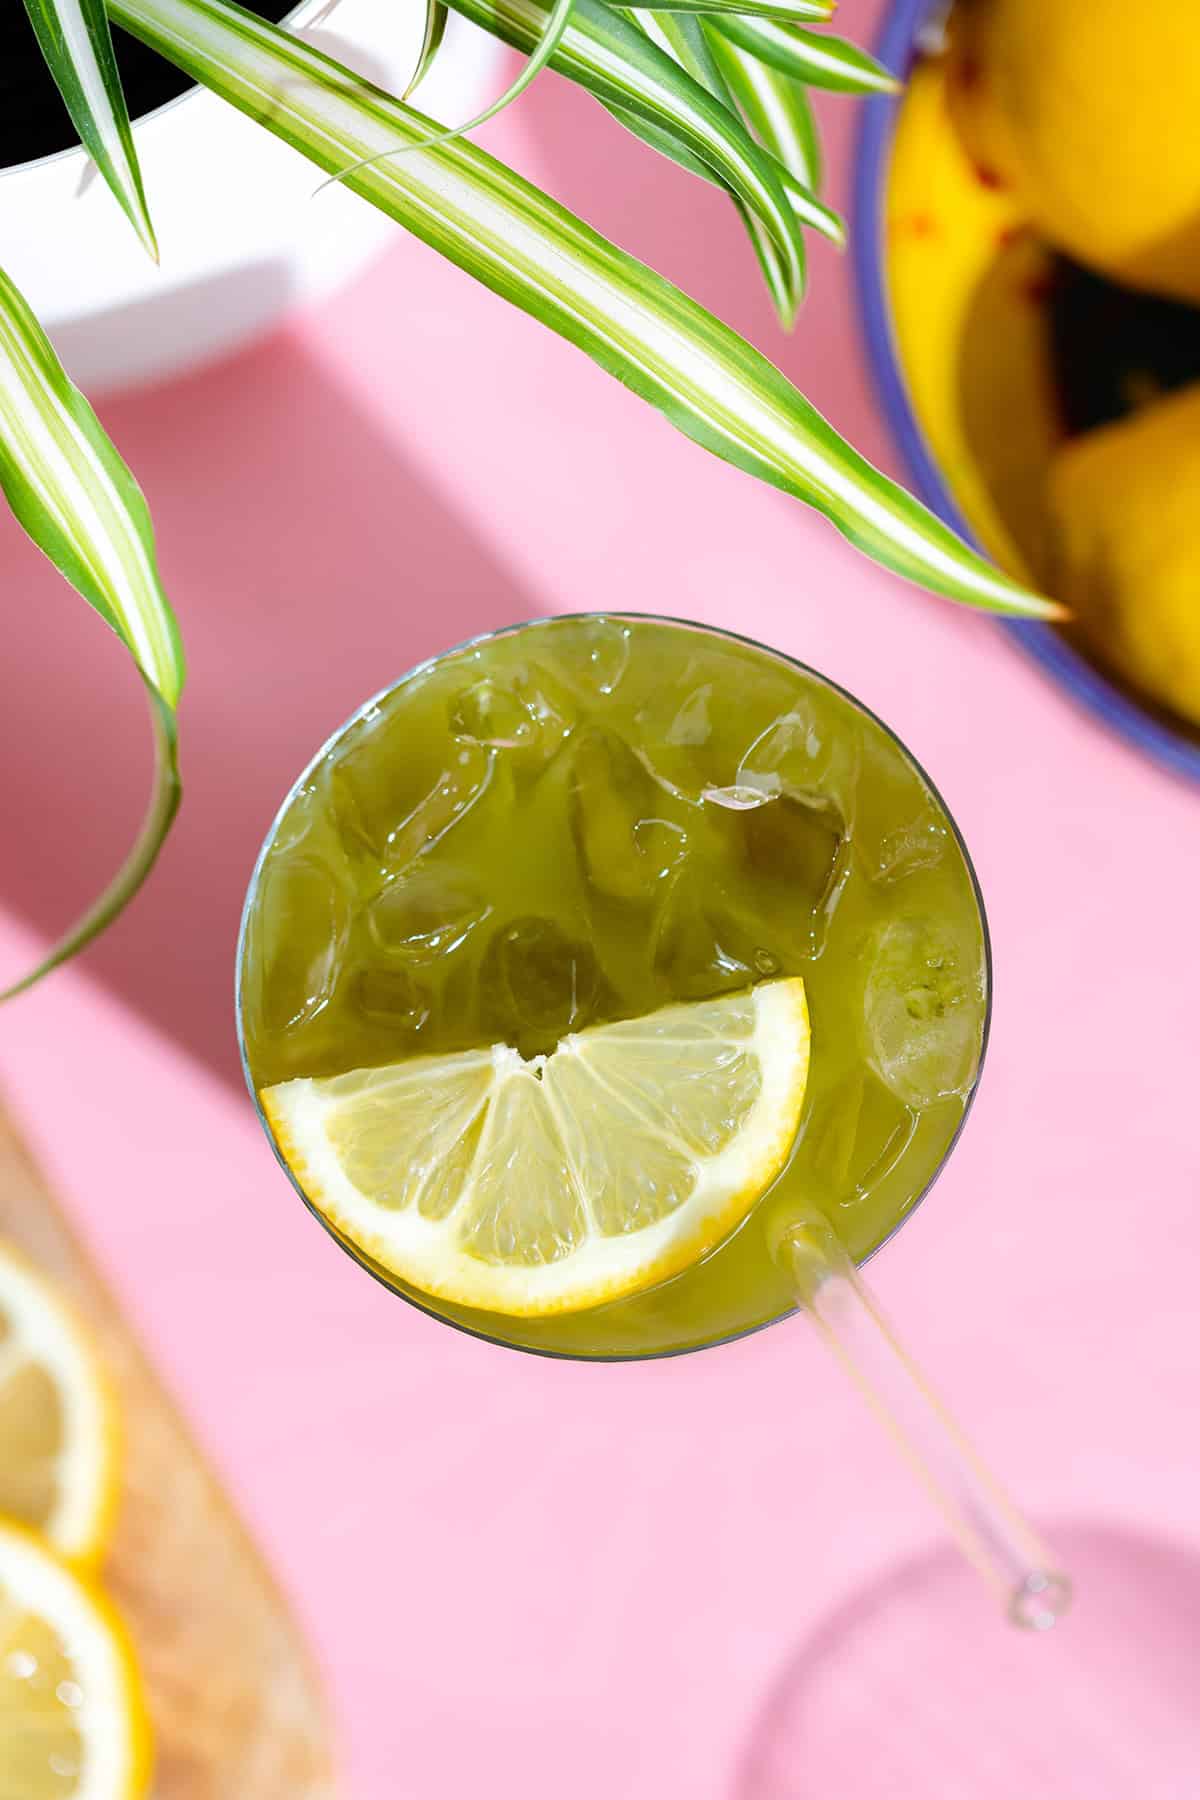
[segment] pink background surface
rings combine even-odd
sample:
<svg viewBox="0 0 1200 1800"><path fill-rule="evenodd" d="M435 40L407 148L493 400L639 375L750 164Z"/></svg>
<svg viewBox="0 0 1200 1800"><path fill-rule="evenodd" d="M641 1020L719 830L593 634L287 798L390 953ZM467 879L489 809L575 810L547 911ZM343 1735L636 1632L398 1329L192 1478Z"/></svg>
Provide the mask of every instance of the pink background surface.
<svg viewBox="0 0 1200 1800"><path fill-rule="evenodd" d="M400 235L393 250L356 288L235 362L101 409L149 495L192 666L183 715L186 809L152 884L87 960L4 1012L0 1076L79 1222L285 1582L328 1678L352 1800L451 1800L485 1790L506 1800L757 1800L810 1793L992 1795L1018 1765L966 1752L966 1708L990 1694L986 1744L1059 1744L1058 1695L1076 1695L1043 1793L1190 1797L1200 1792L1191 1699L1172 1685L1200 1650L1196 1060L1197 800L1070 709L987 621L926 598L866 564L804 509L706 457L588 363ZM817 664L890 720L941 784L976 859L995 935L996 1005L990 1065L967 1136L921 1216L873 1267L876 1287L1012 1485L1086 1572L1072 1641L1010 1644L981 1596L950 1604L927 1506L800 1322L706 1355L651 1366L549 1364L470 1342L391 1299L334 1250L277 1172L239 1082L229 1001L237 914L254 853L281 794L313 747L371 690L465 633L535 614L616 604L731 624ZM5 618L0 973L15 972L113 867L142 800L146 751L131 672L104 630L0 519L0 581L24 602ZM867 392L843 262L815 247L812 294L794 340L779 340L732 211L547 78L487 140L760 341L869 455L890 456ZM833 189L844 193L851 105L832 103ZM910 1720L904 1754L858 1766L861 1745ZM846 3L839 28L860 35L874 8ZM1130 1703L1139 1677L1156 1690L1150 1716Z"/></svg>

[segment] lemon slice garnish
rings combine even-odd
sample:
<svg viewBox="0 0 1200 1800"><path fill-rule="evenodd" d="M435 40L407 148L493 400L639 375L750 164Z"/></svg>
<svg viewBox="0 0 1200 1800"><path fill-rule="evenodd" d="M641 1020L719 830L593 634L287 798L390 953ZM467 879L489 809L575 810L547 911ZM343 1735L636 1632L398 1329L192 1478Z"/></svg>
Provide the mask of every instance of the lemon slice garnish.
<svg viewBox="0 0 1200 1800"><path fill-rule="evenodd" d="M0 1524L0 1797L4 1800L139 1800L149 1786L150 1740L141 1685L123 1629L102 1595L65 1562L22 1528Z"/></svg>
<svg viewBox="0 0 1200 1800"><path fill-rule="evenodd" d="M102 1549L116 1500L117 1438L114 1409L105 1377L87 1335L67 1305L22 1260L6 1249L0 1249L0 1516L39 1530L66 1556L86 1562Z"/></svg>
<svg viewBox="0 0 1200 1800"><path fill-rule="evenodd" d="M325 1079L297 1079L263 1090L261 1101L281 1152L309 1199L339 1232L389 1271L432 1296L475 1308L527 1317L580 1310L650 1287L692 1265L730 1233L783 1168L800 1121L808 1069L809 1026L803 981L796 978L765 983L743 993L666 1008L643 1018L595 1027L563 1039L551 1055L525 1060L509 1045L414 1060Z"/></svg>

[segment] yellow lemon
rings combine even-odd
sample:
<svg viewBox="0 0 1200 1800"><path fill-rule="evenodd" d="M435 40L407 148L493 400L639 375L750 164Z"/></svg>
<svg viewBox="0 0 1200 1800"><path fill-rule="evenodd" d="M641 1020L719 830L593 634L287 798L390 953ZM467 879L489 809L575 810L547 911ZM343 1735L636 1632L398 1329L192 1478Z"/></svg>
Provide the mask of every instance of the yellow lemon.
<svg viewBox="0 0 1200 1800"><path fill-rule="evenodd" d="M1095 651L1150 696L1200 726L1200 418L1200 385L1143 407L1128 418L1076 438L1060 452L1052 468L1049 495L1052 534L1052 590L1072 607L1080 629Z"/></svg>
<svg viewBox="0 0 1200 1800"><path fill-rule="evenodd" d="M1001 565L1028 580L1044 582L1045 478L1051 457L1061 439L1044 297L1049 257L1027 230L1014 195L980 183L946 114L945 65L931 60L915 68L898 118L887 185L887 279L897 350L918 423L943 476L972 527Z"/></svg>
<svg viewBox="0 0 1200 1800"><path fill-rule="evenodd" d="M951 18L952 40L949 94L953 116L981 178L1009 192L1021 212L1049 242L1086 265L1134 287L1200 302L1200 21L1195 0L1158 0L1132 11L1123 0L957 0Z"/></svg>

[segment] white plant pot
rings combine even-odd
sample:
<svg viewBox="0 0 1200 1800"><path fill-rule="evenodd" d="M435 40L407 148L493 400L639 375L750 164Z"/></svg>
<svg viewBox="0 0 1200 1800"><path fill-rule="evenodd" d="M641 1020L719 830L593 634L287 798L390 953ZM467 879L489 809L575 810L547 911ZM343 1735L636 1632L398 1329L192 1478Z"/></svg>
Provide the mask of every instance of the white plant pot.
<svg viewBox="0 0 1200 1800"><path fill-rule="evenodd" d="M75 379L89 391L108 390L176 374L235 348L276 323L291 307L332 291L366 265L401 229L374 208L335 183L314 196L322 174L301 155L206 90L193 89L135 124L135 137L162 260L156 269L83 150L76 149L0 171L0 261L28 298ZM424 0L342 0L326 21L305 32L305 21L327 10L323 0L304 0L289 16L289 27L392 92L402 92L415 67L423 34ZM502 86L501 48L493 39L452 14L440 49L413 102L442 122L461 123L479 111Z"/></svg>

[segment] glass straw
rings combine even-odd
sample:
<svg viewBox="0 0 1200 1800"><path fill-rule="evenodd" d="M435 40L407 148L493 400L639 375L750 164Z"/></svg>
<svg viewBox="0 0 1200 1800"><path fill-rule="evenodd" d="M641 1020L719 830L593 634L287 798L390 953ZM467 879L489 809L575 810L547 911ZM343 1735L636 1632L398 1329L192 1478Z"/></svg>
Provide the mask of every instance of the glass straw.
<svg viewBox="0 0 1200 1800"><path fill-rule="evenodd" d="M797 1295L826 1344L872 1408L939 1507L962 1552L1004 1603L1009 1620L1020 1628L1049 1631L1069 1608L1072 1587L1046 1546L975 1451L901 1343L881 1307L827 1221L817 1216L787 1228L778 1253L795 1280Z"/></svg>

